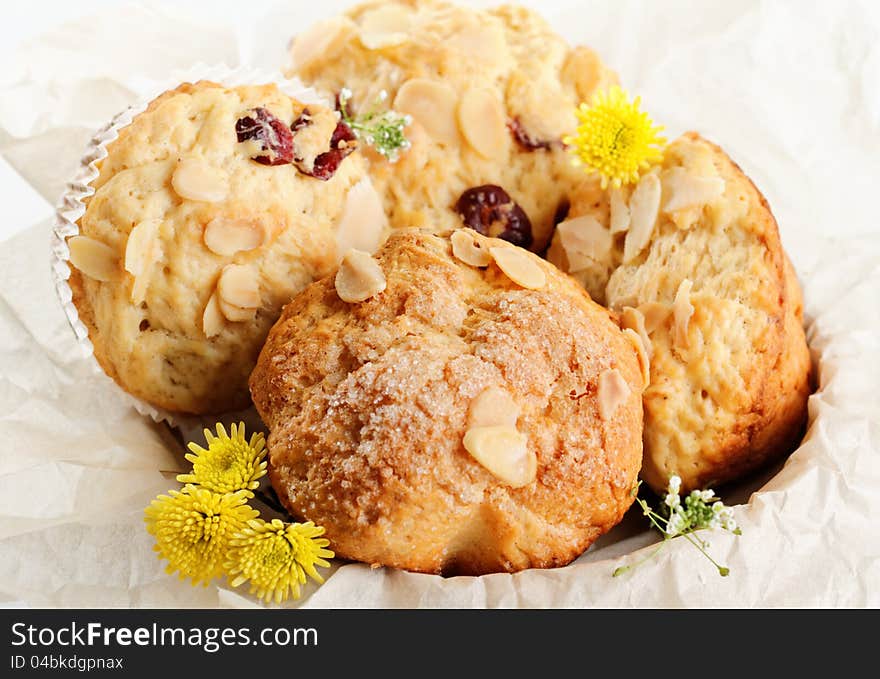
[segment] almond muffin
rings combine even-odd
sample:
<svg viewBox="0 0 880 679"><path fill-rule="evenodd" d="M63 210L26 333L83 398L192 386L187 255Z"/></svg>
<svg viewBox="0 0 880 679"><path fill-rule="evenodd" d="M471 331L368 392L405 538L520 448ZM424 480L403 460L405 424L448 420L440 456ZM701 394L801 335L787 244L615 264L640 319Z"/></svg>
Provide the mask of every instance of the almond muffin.
<svg viewBox="0 0 880 679"><path fill-rule="evenodd" d="M385 219L350 130L339 122L339 114L328 107L301 104L272 85L226 88L210 82L183 85L158 97L109 143L76 236L69 238L72 297L103 369L129 393L157 407L180 413L214 413L239 409L249 404L247 381L265 337L286 302L309 283L335 269L340 248L376 249L384 235Z"/></svg>
<svg viewBox="0 0 880 679"><path fill-rule="evenodd" d="M406 131L413 146L395 163L371 153L371 173L393 227L458 228L464 225L542 253L549 242L556 214L567 192L582 176L563 149L561 138L575 129L577 104L618 80L590 48L571 47L537 14L522 7L506 6L488 10L471 9L436 0L388 0L364 3L344 15L320 22L293 40L290 72L332 94L347 88L353 92L352 114L370 109L384 91L388 96L386 104L414 119Z"/></svg>
<svg viewBox="0 0 880 679"><path fill-rule="evenodd" d="M269 430L269 476L277 495L293 515L324 526L337 556L428 573L474 574L566 565L621 519L631 502L641 460L642 390L646 382L643 350L635 332L619 330L608 311L594 303L575 282L542 259L508 243L464 229L439 235L420 229L395 230L376 258L354 251L346 255L338 273L310 285L289 304L270 333L249 383L254 402Z"/></svg>
<svg viewBox="0 0 880 679"><path fill-rule="evenodd" d="M645 459L642 476L657 492L666 487L669 475L680 475L684 491L728 482L794 449L802 433L811 383L811 364L802 323L801 290L781 243L776 223L765 198L723 150L690 132L668 146L662 165L643 177L635 187L603 191L596 180L588 180L573 194L570 215L558 228L547 257L580 281L595 299L619 313L623 325L640 335L651 357L650 384L645 392Z"/></svg>

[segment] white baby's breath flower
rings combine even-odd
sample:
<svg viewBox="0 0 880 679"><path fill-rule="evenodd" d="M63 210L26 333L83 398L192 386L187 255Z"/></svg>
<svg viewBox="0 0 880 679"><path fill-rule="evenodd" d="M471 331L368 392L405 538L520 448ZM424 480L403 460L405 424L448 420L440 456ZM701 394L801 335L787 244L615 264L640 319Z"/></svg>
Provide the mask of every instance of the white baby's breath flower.
<svg viewBox="0 0 880 679"><path fill-rule="evenodd" d="M734 518L731 510L727 513L722 515L720 519L722 524L722 529L732 532L738 532L738 524Z"/></svg>
<svg viewBox="0 0 880 679"><path fill-rule="evenodd" d="M396 162L401 151L406 151L411 147L404 130L411 122L411 117L403 115L389 109L383 111L379 110L388 98L387 90L380 91L372 107L356 115L349 109L348 104L353 95L349 88L341 88L339 96L339 108L343 120L357 137L391 162Z"/></svg>
<svg viewBox="0 0 880 679"><path fill-rule="evenodd" d="M644 499L636 497L636 501L642 509L644 514L655 528L663 533L664 540L650 555L641 561L615 569L612 575L617 576L636 566L654 555L669 541L677 537L682 537L695 546L717 569L721 576L729 575L729 569L717 563L708 552L709 543L697 532L707 529L721 529L729 531L737 535L742 535L733 516L733 509L725 506L711 489L693 489L683 500L679 494L681 487L681 478L674 474L669 478L666 495L659 511L654 511ZM637 491L638 485L634 491L634 495Z"/></svg>
<svg viewBox="0 0 880 679"><path fill-rule="evenodd" d="M664 503L672 510L674 510L680 506L681 502L679 495L679 491L681 486L681 480L678 475L672 475L669 480L667 490L668 491L664 499Z"/></svg>
<svg viewBox="0 0 880 679"><path fill-rule="evenodd" d="M680 534L686 525L686 521L683 515L677 512L670 516L666 526L666 534L672 537Z"/></svg>

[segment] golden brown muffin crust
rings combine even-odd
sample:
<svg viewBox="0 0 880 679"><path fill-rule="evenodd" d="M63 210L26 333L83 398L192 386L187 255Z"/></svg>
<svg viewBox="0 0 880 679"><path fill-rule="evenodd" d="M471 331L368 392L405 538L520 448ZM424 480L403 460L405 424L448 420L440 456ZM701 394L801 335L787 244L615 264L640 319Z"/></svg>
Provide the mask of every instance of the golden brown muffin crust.
<svg viewBox="0 0 880 679"><path fill-rule="evenodd" d="M493 264L483 271L453 258L448 238L417 229L395 233L376 257L388 281L386 290L360 305L340 301L331 276L315 283L291 301L271 332L250 380L252 398L269 429L270 477L274 488L291 513L323 525L341 557L426 572L472 574L567 564L618 521L633 500L631 493L641 460L641 372L634 349L605 310L591 302L579 287L539 258L529 255L547 275L544 289L527 291L511 281ZM537 479L520 489L507 486L474 459L463 446L470 404L485 388L494 386L509 392L521 412L515 424L537 456ZM597 390L601 374L615 368L626 382L628 395L607 421L600 418Z"/></svg>
<svg viewBox="0 0 880 679"><path fill-rule="evenodd" d="M677 335L674 314L650 332L651 383L645 392L645 461L641 476L656 490L661 491L672 474L680 475L684 491L730 481L795 448L802 431L810 387L810 360L802 325L801 289L781 245L777 225L765 199L744 173L721 149L691 131L669 145L662 166L653 171L663 186L660 212L644 250L624 263L626 233L616 236L606 257L572 273L597 299L619 311L626 307L644 309L657 306L671 310L683 282L692 284L688 297L694 311L685 327L684 341ZM695 179L723 180L723 191L706 202L667 212L663 207L674 193L673 173L683 171ZM573 196L570 218L590 215L607 228L611 218L610 193L587 180ZM565 270L572 268L559 235L547 254Z"/></svg>

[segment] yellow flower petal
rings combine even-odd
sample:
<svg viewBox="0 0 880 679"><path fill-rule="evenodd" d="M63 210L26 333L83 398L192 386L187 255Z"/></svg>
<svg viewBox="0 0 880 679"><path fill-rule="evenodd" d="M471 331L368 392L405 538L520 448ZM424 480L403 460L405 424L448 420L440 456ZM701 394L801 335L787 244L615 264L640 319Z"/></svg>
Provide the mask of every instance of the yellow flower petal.
<svg viewBox="0 0 880 679"><path fill-rule="evenodd" d="M262 433L254 433L249 442L245 438L245 425L231 425L231 435L228 435L222 424L216 424L217 433L215 437L210 430L205 429L204 433L208 446L207 450L194 443L188 445L190 452L184 457L193 464L193 470L191 474L178 475L177 480L183 483L191 483L219 493L235 492L241 490L251 491L259 486L259 479L266 474L266 458L265 438Z"/></svg>
<svg viewBox="0 0 880 679"><path fill-rule="evenodd" d="M664 128L655 126L646 113L639 110L640 97L630 102L627 93L619 87L614 86L607 91L596 92L590 104L581 103L575 113L580 123L575 134L565 137L563 141L573 153L576 164L584 166L588 172L598 174L604 190L610 185L618 188L623 184L638 183L641 171L662 160L662 150L667 140L658 134Z"/></svg>
<svg viewBox="0 0 880 679"><path fill-rule="evenodd" d="M228 559L225 566L234 587L250 580L250 592L267 602L280 603L290 597L297 599L301 594L301 585L305 584L307 574L318 582L324 582L314 566L328 567L330 563L324 559L334 557L334 553L326 548L330 541L317 537L325 531L311 522L286 524L276 518L269 522L257 519L248 522L230 541Z"/></svg>
<svg viewBox="0 0 880 679"><path fill-rule="evenodd" d="M193 585L203 582L206 586L210 580L223 574L223 567L230 540L235 533L246 526L247 522L259 514L246 504L249 495L243 491L222 495L203 488L188 485L181 491L170 490L169 495L159 495L145 510L145 520L148 532L156 538L155 550L159 557L169 561L166 571L170 574L178 571L181 579L191 578Z"/></svg>

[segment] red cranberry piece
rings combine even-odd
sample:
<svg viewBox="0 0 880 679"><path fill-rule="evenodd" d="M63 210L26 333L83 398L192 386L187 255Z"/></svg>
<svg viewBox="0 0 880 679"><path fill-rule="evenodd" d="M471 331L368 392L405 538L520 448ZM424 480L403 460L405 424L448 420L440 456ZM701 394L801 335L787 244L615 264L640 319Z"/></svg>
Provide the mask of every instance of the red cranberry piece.
<svg viewBox="0 0 880 679"><path fill-rule="evenodd" d="M335 173L343 160L356 149L356 135L345 123L340 121L336 126L331 136L329 150L315 157L311 172L305 165L302 158L294 158L293 161L300 172L324 181L329 180ZM302 115L290 126L294 133L312 122L307 109L304 109Z"/></svg>
<svg viewBox="0 0 880 679"><path fill-rule="evenodd" d="M339 121L331 137L331 149L315 158L313 176L325 181L331 178L338 168L342 161L356 149L356 134L344 123Z"/></svg>
<svg viewBox="0 0 880 679"><path fill-rule="evenodd" d="M291 130L294 134L301 129L311 124L312 124L312 120L311 115L308 108L304 108L301 113L299 117L291 124Z"/></svg>
<svg viewBox="0 0 880 679"><path fill-rule="evenodd" d="M466 226L484 235L503 239L521 247L528 248L533 243L532 228L529 218L519 205L514 201L504 189L495 185L483 185L466 190L457 201L455 208Z"/></svg>
<svg viewBox="0 0 880 679"><path fill-rule="evenodd" d="M285 124L264 108L254 108L251 116L246 116L239 119L235 126L238 142L242 142L254 139L261 143L261 150L269 152L265 155L252 156L252 160L265 165L281 165L290 163L293 159L293 133Z"/></svg>
<svg viewBox="0 0 880 679"><path fill-rule="evenodd" d="M508 128L516 142L523 148L529 151L542 150L550 150L554 144L554 141L542 140L537 140L530 136L523 126L520 120L517 118L508 121Z"/></svg>
<svg viewBox="0 0 880 679"><path fill-rule="evenodd" d="M570 210L570 202L566 199L562 199L558 205L554 215L554 226L557 225L566 220L567 217Z"/></svg>

